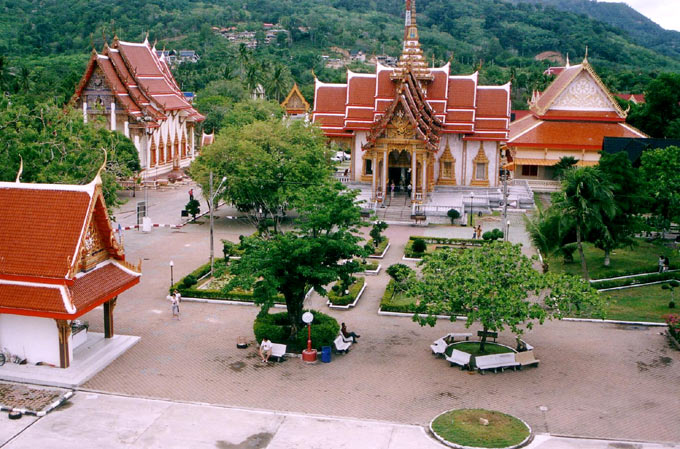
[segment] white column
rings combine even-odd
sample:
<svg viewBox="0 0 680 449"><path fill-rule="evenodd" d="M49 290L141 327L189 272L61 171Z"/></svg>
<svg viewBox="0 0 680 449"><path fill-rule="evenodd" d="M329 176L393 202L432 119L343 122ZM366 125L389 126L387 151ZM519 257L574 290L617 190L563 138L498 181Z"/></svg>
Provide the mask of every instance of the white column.
<svg viewBox="0 0 680 449"><path fill-rule="evenodd" d="M83 98L83 107L82 105L83 113L83 117L84 123L87 123L88 121L87 109L88 109L87 105L87 101L86 98Z"/></svg>
<svg viewBox="0 0 680 449"><path fill-rule="evenodd" d="M377 164L377 155L378 154L374 153L372 161L372 196L374 201L377 196L376 194L377 184L377 173L378 169Z"/></svg>
<svg viewBox="0 0 680 449"><path fill-rule="evenodd" d="M387 196L387 171L388 173L387 166L387 158L388 154L386 148L383 153L383 166L382 183L382 187L383 201Z"/></svg>
<svg viewBox="0 0 680 449"><path fill-rule="evenodd" d="M422 197L423 201L425 200L427 192L427 176L428 172L427 161L427 155L425 155L421 169L422 173L421 177L422 189Z"/></svg>
<svg viewBox="0 0 680 449"><path fill-rule="evenodd" d="M414 148L412 151L412 162L411 183L412 187L411 196L411 200L415 202L415 198L417 186L416 165L416 152Z"/></svg>
<svg viewBox="0 0 680 449"><path fill-rule="evenodd" d="M110 111L111 118L110 116L111 122L111 131L115 131L116 129L116 118L115 105L115 101L112 101L110 106L111 112Z"/></svg>
<svg viewBox="0 0 680 449"><path fill-rule="evenodd" d="M129 138L130 137L129 130L129 122L126 120L124 123L124 135Z"/></svg>

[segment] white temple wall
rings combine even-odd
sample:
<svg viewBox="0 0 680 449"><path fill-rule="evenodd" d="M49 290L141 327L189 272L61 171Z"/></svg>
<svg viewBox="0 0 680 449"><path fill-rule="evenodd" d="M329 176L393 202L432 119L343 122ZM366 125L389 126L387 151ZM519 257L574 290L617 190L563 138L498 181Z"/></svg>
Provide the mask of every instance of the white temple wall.
<svg viewBox="0 0 680 449"><path fill-rule="evenodd" d="M59 366L60 362L59 349L59 337L57 325L55 319L6 314L0 314L0 348L4 348L12 354L25 358L31 363L44 362ZM69 344L69 356L72 361L72 344Z"/></svg>
<svg viewBox="0 0 680 449"><path fill-rule="evenodd" d="M355 181L359 181L363 171L363 154L362 146L367 140L367 132L363 131L357 131L355 135L354 142L354 146L352 149L352 159L354 179Z"/></svg>

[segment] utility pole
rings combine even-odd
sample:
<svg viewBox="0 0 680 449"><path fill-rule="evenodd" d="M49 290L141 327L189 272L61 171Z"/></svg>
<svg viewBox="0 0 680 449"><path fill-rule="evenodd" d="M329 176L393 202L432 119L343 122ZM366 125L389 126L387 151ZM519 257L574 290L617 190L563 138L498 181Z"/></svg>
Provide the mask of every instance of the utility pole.
<svg viewBox="0 0 680 449"><path fill-rule="evenodd" d="M214 231L213 212L213 173L211 169L209 176L209 182L210 190L209 194L210 222L210 276L212 279L214 268L214 242L213 235Z"/></svg>

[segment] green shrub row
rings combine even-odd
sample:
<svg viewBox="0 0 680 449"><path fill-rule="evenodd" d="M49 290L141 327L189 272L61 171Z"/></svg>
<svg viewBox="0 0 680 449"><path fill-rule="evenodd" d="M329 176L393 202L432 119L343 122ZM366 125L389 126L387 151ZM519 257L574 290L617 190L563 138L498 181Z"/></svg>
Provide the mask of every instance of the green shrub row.
<svg viewBox="0 0 680 449"><path fill-rule="evenodd" d="M619 279L600 281L595 280L591 282L591 286L597 289L603 289L627 286L642 284L659 281L678 279L680 279L680 272L665 272L663 273L655 273Z"/></svg>
<svg viewBox="0 0 680 449"><path fill-rule="evenodd" d="M300 352L307 347L308 332L306 327L302 326L294 336L291 336L291 328L288 324L287 319L287 312L282 312L273 314L259 315L257 316L253 325L254 334L259 343L265 336L275 343L286 344L288 352ZM313 347L320 351L322 346L333 346L333 340L339 335L340 326L337 321L330 316L314 310L309 311L315 316L311 326L311 338Z"/></svg>
<svg viewBox="0 0 680 449"><path fill-rule="evenodd" d="M395 286L394 280L390 280L386 288L381 301L380 306L380 310L387 312L414 313L416 310L416 305L411 303L407 304L401 304L397 305L390 302Z"/></svg>
<svg viewBox="0 0 680 449"><path fill-rule="evenodd" d="M334 305L347 305L352 303L357 297L362 288L365 283L365 277L358 277L352 284L349 289L349 295L339 295L334 289L328 290L328 298L330 302Z"/></svg>

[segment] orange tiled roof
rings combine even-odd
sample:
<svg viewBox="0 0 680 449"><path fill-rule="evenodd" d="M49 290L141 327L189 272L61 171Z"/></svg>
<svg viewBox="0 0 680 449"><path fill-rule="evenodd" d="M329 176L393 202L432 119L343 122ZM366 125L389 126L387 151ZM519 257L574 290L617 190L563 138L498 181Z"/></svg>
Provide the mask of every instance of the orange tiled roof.
<svg viewBox="0 0 680 449"><path fill-rule="evenodd" d="M84 186L45 184L0 183L0 282L0 313L7 313L69 319L74 318L120 293L138 282L141 275L137 269L131 268L124 262L124 256L113 235L113 231L107 215L98 175L94 182ZM105 259L86 273L77 273L85 265L80 263L87 252L86 239L90 229L100 237L92 237L102 245Z"/></svg>

